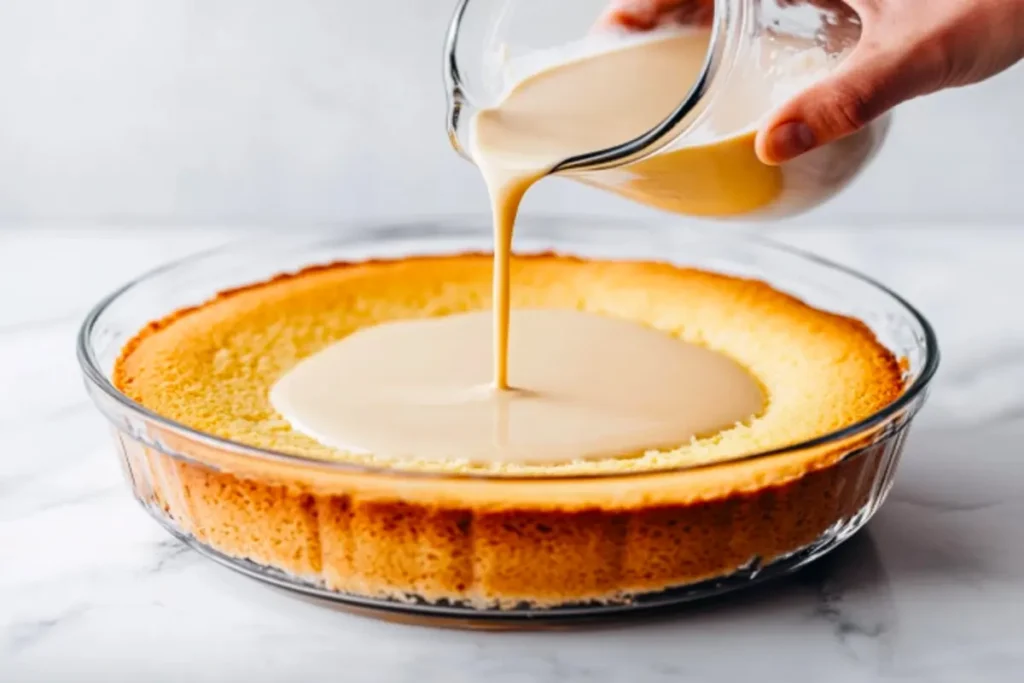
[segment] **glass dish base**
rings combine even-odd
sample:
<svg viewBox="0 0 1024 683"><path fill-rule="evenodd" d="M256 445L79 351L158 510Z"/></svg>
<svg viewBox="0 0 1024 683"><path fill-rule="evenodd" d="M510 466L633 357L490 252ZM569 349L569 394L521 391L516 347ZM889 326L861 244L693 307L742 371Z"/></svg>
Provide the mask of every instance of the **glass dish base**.
<svg viewBox="0 0 1024 683"><path fill-rule="evenodd" d="M294 596L329 605L358 616L409 625L454 629L499 631L563 629L630 619L654 618L667 615L687 604L711 599L754 587L790 575L831 552L862 529L880 505L868 505L848 520L837 522L812 543L766 564L755 558L749 564L726 576L665 590L642 594L620 603L580 603L548 608L525 607L505 610L482 610L466 604L435 604L412 596L406 601L360 596L330 590L322 585L249 560L224 554L177 527L160 509L140 500L147 512L168 532L201 555L232 571L285 591Z"/></svg>

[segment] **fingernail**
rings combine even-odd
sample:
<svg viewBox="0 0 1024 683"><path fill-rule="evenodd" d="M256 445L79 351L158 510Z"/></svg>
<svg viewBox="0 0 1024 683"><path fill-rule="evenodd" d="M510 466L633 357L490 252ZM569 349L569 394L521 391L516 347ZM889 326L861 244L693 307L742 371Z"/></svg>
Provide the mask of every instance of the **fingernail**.
<svg viewBox="0 0 1024 683"><path fill-rule="evenodd" d="M811 129L804 122L796 121L781 124L770 132L767 142L767 149L768 155L772 161L780 162L789 160L811 150L815 145L815 138Z"/></svg>

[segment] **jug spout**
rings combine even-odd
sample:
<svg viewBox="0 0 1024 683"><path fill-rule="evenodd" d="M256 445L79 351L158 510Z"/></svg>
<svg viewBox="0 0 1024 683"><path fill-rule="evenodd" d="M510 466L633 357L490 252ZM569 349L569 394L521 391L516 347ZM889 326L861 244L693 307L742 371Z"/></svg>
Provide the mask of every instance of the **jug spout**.
<svg viewBox="0 0 1024 683"><path fill-rule="evenodd" d="M475 114L499 105L520 82L551 66L595 53L614 50L638 38L611 31L594 31L601 14L593 17L594 0L571 0L562 6L562 23L573 12L585 18L571 23L580 27L578 34L570 31L561 38L536 47L537 41L530 39L532 22L523 19L523 15L537 19L546 19L551 10L545 0L459 0L446 34L444 57L444 77L447 100L447 133L455 152L472 161L472 121ZM704 30L701 59L683 83L670 83L666 89L676 96L652 124L633 135L601 148L590 149L559 159L550 173L583 172L621 166L658 150L675 140L692 121L726 54L726 41L720 37L729 24L731 0L716 0L726 6ZM578 5L586 5L588 11L578 10Z"/></svg>

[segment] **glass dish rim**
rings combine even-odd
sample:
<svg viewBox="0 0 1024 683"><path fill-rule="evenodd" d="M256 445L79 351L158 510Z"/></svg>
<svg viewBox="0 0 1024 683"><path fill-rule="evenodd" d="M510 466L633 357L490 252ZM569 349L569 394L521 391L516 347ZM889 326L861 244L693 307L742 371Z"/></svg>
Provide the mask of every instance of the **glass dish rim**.
<svg viewBox="0 0 1024 683"><path fill-rule="evenodd" d="M629 226L630 230L710 232L712 240L739 243L803 260L850 277L877 290L902 307L923 332L924 364L918 376L895 400L858 422L822 435L776 448L749 453L723 461L631 471L532 475L473 472L422 471L318 459L249 445L203 432L154 412L121 392L103 370L90 341L93 329L107 309L134 288L162 274L196 261L224 254L255 249L253 243L241 237L215 247L200 250L161 264L138 275L100 299L87 313L76 334L76 355L85 379L123 410L138 418L198 444L256 460L341 473L407 479L518 482L618 480L695 471L780 456L841 443L883 425L924 396L939 366L940 354L936 333L927 318L907 300L884 284L854 269L809 252L748 231L732 234L721 227L692 226L676 227L641 220L580 215L534 214L524 218L533 223L573 220L587 221L589 227ZM322 227L311 233L262 236L271 240L285 241L295 248L337 245L340 235L332 230L344 227L344 239L354 243L408 236L410 226L443 225L444 237L480 236L466 227L476 217L485 224L490 219L476 214L452 214L393 220L369 220L333 223L329 233ZM325 266L346 261L336 259L328 263L310 263L303 267ZM166 452L169 457L189 457L185 454ZM261 241L256 248L266 248Z"/></svg>

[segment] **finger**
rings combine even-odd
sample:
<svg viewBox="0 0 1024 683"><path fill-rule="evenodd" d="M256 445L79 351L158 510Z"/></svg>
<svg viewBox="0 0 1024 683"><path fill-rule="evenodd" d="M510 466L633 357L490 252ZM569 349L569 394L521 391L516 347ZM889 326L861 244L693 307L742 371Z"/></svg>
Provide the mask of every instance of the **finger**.
<svg viewBox="0 0 1024 683"><path fill-rule="evenodd" d="M617 27L641 31L650 30L670 21L681 23L707 23L714 14L714 0L614 0L598 21L599 25Z"/></svg>
<svg viewBox="0 0 1024 683"><path fill-rule="evenodd" d="M791 99L771 115L759 131L755 143L758 156L765 164L780 164L811 150L856 132L898 104L931 90L931 66L926 63L915 63L899 53L857 48L835 73Z"/></svg>

